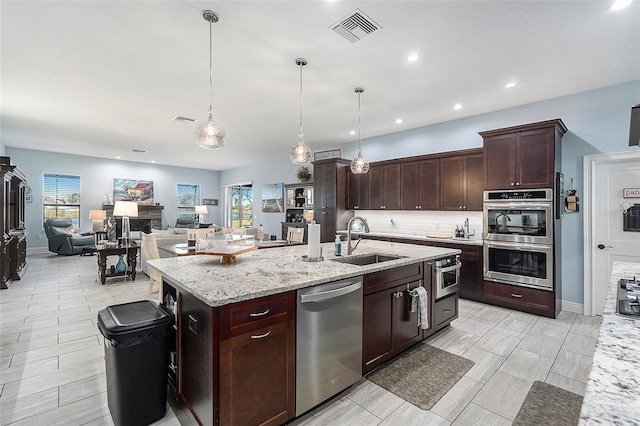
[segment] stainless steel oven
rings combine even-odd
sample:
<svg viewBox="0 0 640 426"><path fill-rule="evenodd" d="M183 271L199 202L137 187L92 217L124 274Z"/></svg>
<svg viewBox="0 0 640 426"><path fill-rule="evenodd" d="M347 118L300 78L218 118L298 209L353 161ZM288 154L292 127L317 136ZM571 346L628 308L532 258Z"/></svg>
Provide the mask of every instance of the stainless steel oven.
<svg viewBox="0 0 640 426"><path fill-rule="evenodd" d="M484 241L484 280L549 290L553 289L553 245Z"/></svg>
<svg viewBox="0 0 640 426"><path fill-rule="evenodd" d="M519 243L542 244L553 245L553 191L549 189L534 189L526 190L484 191L484 198L483 213L484 227L483 236L485 241L499 241Z"/></svg>
<svg viewBox="0 0 640 426"><path fill-rule="evenodd" d="M459 255L454 255L428 262L432 264L432 275L435 286L435 300L439 299L445 296L458 291L459 285L461 263Z"/></svg>

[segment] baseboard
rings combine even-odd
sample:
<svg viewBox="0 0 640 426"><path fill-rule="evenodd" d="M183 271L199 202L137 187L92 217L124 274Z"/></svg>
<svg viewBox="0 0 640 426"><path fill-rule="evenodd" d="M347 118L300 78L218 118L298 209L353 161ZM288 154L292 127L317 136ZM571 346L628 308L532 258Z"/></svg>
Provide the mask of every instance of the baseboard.
<svg viewBox="0 0 640 426"><path fill-rule="evenodd" d="M584 313L584 308L583 304L574 302L566 301L562 300L562 310L575 313L582 314Z"/></svg>
<svg viewBox="0 0 640 426"><path fill-rule="evenodd" d="M50 252L49 251L47 247L35 247L29 248L28 246L27 251L27 256L31 254L37 254Z"/></svg>

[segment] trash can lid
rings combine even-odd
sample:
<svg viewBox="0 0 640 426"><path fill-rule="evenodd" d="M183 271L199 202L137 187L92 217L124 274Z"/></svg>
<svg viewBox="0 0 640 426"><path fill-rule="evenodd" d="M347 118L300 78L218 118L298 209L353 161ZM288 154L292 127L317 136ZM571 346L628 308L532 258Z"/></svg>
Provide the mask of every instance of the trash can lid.
<svg viewBox="0 0 640 426"><path fill-rule="evenodd" d="M139 335L162 330L169 327L172 323L173 319L172 315L156 302L149 300L145 300L109 306L99 310L98 315L98 323L100 330L105 337L109 339L128 339Z"/></svg>

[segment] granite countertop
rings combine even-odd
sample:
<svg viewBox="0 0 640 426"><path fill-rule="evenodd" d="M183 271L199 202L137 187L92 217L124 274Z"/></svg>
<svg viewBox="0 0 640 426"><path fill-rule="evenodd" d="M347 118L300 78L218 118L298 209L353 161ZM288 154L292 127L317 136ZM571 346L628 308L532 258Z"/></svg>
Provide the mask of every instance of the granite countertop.
<svg viewBox="0 0 640 426"><path fill-rule="evenodd" d="M640 419L640 320L622 316L616 313L617 289L620 278L640 278L640 263L614 262L597 343L592 366L583 402L579 425L639 425Z"/></svg>
<svg viewBox="0 0 640 426"><path fill-rule="evenodd" d="M318 262L303 262L300 256L307 255L308 245L296 246L254 251L237 256L237 264L221 264L219 256L197 255L149 260L147 264L160 271L163 276L210 306L214 307L330 282L455 254L459 254L460 250L426 246L366 240L362 240L353 255L341 257L356 257L372 253L388 254L402 256L400 259L363 266L354 265L332 261L334 257L334 243L321 244L325 261Z"/></svg>
<svg viewBox="0 0 640 426"><path fill-rule="evenodd" d="M430 237L426 235L425 236L408 234L392 233L372 232L365 234L374 237L397 238L421 241L429 241L445 243L450 243L483 246L483 239L477 236L469 238L469 239L457 237L448 237L443 234L441 238ZM352 235L363 235L363 232L356 231L352 231ZM346 235L348 230L341 230L337 233ZM433 233L439 237L440 235Z"/></svg>

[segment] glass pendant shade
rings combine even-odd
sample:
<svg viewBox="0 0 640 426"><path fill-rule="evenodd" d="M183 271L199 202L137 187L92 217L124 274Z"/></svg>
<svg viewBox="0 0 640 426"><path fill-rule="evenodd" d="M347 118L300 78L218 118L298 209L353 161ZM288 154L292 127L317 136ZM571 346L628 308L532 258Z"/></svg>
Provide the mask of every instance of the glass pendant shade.
<svg viewBox="0 0 640 426"><path fill-rule="evenodd" d="M312 151L310 147L301 140L291 148L290 153L290 158L292 163L300 165L307 164L311 161Z"/></svg>
<svg viewBox="0 0 640 426"><path fill-rule="evenodd" d="M357 156L352 160L350 168L353 174L366 174L369 170L369 163L362 155L360 150Z"/></svg>
<svg viewBox="0 0 640 426"><path fill-rule="evenodd" d="M201 148L213 150L219 149L224 145L225 131L223 127L218 123L214 121L212 115L210 115L206 123L204 123L197 128L196 133L196 142Z"/></svg>

